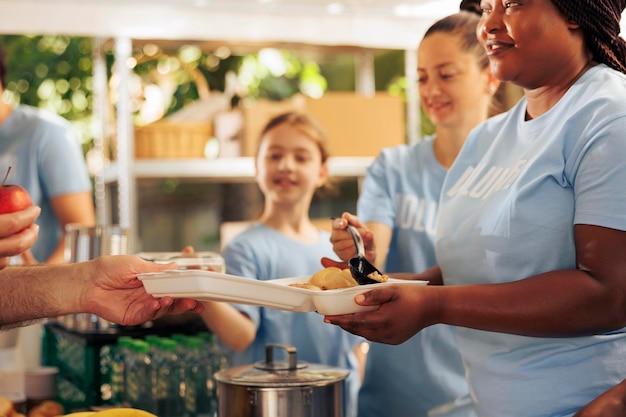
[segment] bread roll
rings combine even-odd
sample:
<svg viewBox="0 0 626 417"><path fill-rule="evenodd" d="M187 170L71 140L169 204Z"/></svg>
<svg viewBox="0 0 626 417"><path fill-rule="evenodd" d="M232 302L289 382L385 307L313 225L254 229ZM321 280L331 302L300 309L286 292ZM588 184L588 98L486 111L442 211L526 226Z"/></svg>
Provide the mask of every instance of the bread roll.
<svg viewBox="0 0 626 417"><path fill-rule="evenodd" d="M62 405L57 402L49 400L46 400L29 411L28 417L56 417L64 415L64 409Z"/></svg>
<svg viewBox="0 0 626 417"><path fill-rule="evenodd" d="M5 397L0 397L0 417L6 416L10 416L14 413L14 409L13 404L11 400Z"/></svg>
<svg viewBox="0 0 626 417"><path fill-rule="evenodd" d="M345 288L353 287L359 285L352 276L349 269L342 270L336 267L329 267L319 271L309 279L308 284L321 288L323 290L327 290Z"/></svg>

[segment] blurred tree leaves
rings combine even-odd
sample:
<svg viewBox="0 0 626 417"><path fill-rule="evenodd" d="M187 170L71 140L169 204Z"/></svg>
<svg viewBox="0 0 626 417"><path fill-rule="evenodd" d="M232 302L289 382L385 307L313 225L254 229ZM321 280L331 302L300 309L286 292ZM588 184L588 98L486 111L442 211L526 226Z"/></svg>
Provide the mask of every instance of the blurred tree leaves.
<svg viewBox="0 0 626 417"><path fill-rule="evenodd" d="M235 73L239 85L234 97L266 98L277 101L301 92L312 97L319 97L327 90L354 90L354 59L349 54L343 57L331 56L305 57L294 52L268 48L247 56L234 56L227 47L220 47L213 51L205 51L193 45L183 45L171 50L164 50L153 44L134 45L134 73L141 85L154 84L167 91L160 117L173 113L210 91L224 91L227 87L227 73ZM93 42L91 38L50 35L29 36L21 35L0 35L0 41L7 53L8 75L5 98L14 105L21 103L47 109L64 117L73 123L80 135L84 151L88 151L93 145L93 130L96 126L93 116L93 91L92 66ZM402 51L392 51L375 57L376 89L404 95L403 77L404 65ZM114 64L110 43L105 51L109 75ZM137 100L133 108L136 118L146 101L145 97ZM428 121L423 119L423 125L428 130Z"/></svg>
<svg viewBox="0 0 626 417"><path fill-rule="evenodd" d="M7 53L8 81L6 88L8 99L12 104L21 103L43 108L58 114L71 121L80 133L84 148L89 148L91 141L90 126L92 115L92 44L90 38L59 36L31 36L1 35L0 42Z"/></svg>

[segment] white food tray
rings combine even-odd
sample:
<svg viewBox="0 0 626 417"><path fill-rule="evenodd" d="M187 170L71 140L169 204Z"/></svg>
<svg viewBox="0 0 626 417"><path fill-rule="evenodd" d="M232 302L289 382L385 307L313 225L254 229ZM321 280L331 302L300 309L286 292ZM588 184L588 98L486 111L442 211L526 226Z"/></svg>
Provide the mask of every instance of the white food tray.
<svg viewBox="0 0 626 417"><path fill-rule="evenodd" d="M269 307L275 309L297 312L309 312L316 311L320 314L327 315L346 314L376 309L378 306L360 306L354 302L354 297L375 287L397 284L406 285L426 285L428 281L416 281L400 280L391 278L385 283L360 286L343 289L318 291L295 287L288 285L294 283L306 283L310 277L302 277L286 278L264 281L209 271L193 270L173 270L137 275L142 281L147 292L157 297L170 296L176 298L190 298L202 301L220 301L239 304L245 304Z"/></svg>

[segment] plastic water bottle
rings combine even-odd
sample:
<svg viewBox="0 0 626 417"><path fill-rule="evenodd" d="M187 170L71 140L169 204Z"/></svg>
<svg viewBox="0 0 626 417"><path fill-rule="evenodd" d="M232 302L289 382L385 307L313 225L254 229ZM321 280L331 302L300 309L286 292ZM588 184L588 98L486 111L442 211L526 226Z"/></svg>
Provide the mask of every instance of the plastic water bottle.
<svg viewBox="0 0 626 417"><path fill-rule="evenodd" d="M133 341L132 337L124 336L120 336L113 347L109 371L109 380L111 392L111 404L119 406L126 405L125 389L124 374L125 358L130 354Z"/></svg>
<svg viewBox="0 0 626 417"><path fill-rule="evenodd" d="M190 417L214 417L216 411L213 406L216 402L213 396L214 394L210 386L212 375L212 364L205 352L205 343L200 337L189 337L185 339L186 350L186 354L183 359L183 373L184 391L183 393L186 415Z"/></svg>
<svg viewBox="0 0 626 417"><path fill-rule="evenodd" d="M210 365L209 377L207 380L207 388L210 392L211 414L212 417L217 416L218 408L219 407L217 393L217 382L214 377L214 374L219 371L228 367L228 359L226 353L219 345L215 337L212 333L204 332L202 333L198 333L198 335L204 342L204 353L205 359Z"/></svg>
<svg viewBox="0 0 626 417"><path fill-rule="evenodd" d="M163 338L158 341L158 349L154 356L156 405L156 414L160 417L181 417L183 414L183 402L180 394L181 386L181 368L177 352L177 343L171 339Z"/></svg>
<svg viewBox="0 0 626 417"><path fill-rule="evenodd" d="M150 347L148 343L142 340L133 340L131 345L130 354L127 356L124 367L124 376L126 397L131 407L140 409L155 414L157 410L153 386L154 388L153 378L154 366L153 361L149 354Z"/></svg>

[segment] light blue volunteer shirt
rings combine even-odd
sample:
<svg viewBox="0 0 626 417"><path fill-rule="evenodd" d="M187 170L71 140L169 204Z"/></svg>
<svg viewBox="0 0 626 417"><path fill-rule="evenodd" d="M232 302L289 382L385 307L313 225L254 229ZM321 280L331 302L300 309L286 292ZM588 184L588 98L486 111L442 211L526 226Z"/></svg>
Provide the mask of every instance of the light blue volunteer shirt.
<svg viewBox="0 0 626 417"><path fill-rule="evenodd" d="M626 163L626 76L600 64L586 72L552 109L534 120L525 121L526 100L522 101L509 112L489 120L472 132L446 179L441 201L436 250L446 285L516 281L550 271L575 268L574 224L589 224L626 231ZM626 377L626 333L622 330L597 336L568 338L534 338L459 328L457 334L462 355L467 366L470 386L476 398L477 413L482 417L504 417L570 416L591 400ZM564 287L561 292L566 296L568 288Z"/></svg>
<svg viewBox="0 0 626 417"><path fill-rule="evenodd" d="M345 417L356 417L356 402L359 386L358 363L353 349L363 339L347 332L336 326L324 323L323 316L315 312L305 313L298 313L246 305L236 305L235 307L249 316L257 326L257 333L253 344L243 352L232 352L232 366L252 364L265 359L265 345L269 343L281 343L296 346L298 360L346 369L350 374L344 385L344 403L346 408ZM223 252L227 273L262 280L292 277L309 276L324 268L320 261L322 257L335 258L328 232L320 231L320 240L314 244L305 244L289 238L279 232L260 223L256 223L231 240Z"/></svg>
<svg viewBox="0 0 626 417"><path fill-rule="evenodd" d="M368 169L358 203L358 216L362 222L379 222L392 228L392 238L384 269L386 273L401 272L420 272L436 264L434 244L439 196L447 170L436 159L433 149L433 138L429 137L414 145L404 145L384 149ZM383 416L404 417L426 416L429 410L465 396L465 405L454 415L467 417L475 415L469 401L468 389L453 327L442 325L436 325L425 329L403 344L395 346L377 343L370 344L364 380L359 395L359 417L379 417Z"/></svg>
<svg viewBox="0 0 626 417"><path fill-rule="evenodd" d="M0 172L5 173L8 166L13 166L7 182L22 186L29 192L34 204L40 206L42 210L36 222L40 227L38 239L31 250L37 260L43 262L50 256L58 244L63 231L52 210L50 199L56 196L73 193L91 191L91 184L80 145L71 124L60 116L40 109L20 104L11 114L4 123L0 124Z"/></svg>

